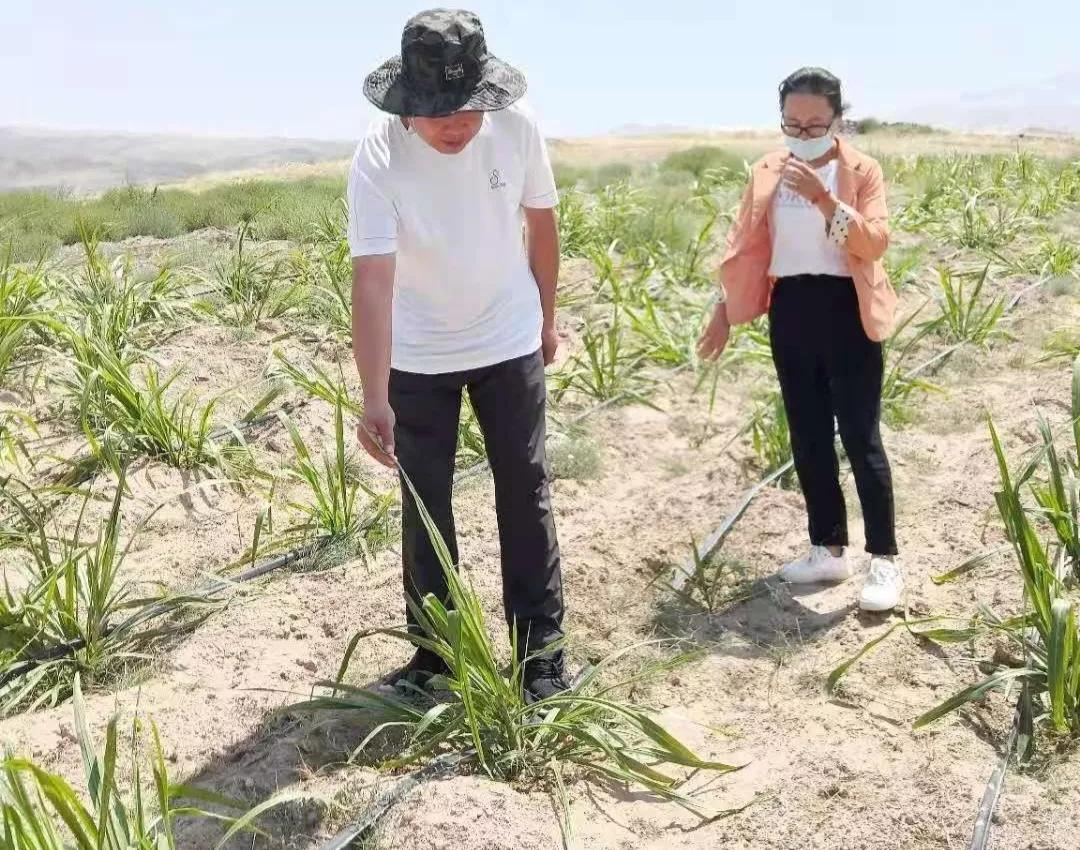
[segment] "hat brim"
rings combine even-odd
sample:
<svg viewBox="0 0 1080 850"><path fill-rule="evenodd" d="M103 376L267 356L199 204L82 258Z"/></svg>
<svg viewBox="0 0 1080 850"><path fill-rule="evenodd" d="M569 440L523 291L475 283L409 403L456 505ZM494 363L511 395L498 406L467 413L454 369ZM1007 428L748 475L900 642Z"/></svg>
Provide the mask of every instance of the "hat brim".
<svg viewBox="0 0 1080 850"><path fill-rule="evenodd" d="M434 94L419 92L409 88L403 74L400 56L388 60L365 78L364 94L371 103L384 112L411 117L440 117L460 111L496 111L507 108L523 96L528 88L523 72L494 56L488 57L481 80L471 92Z"/></svg>

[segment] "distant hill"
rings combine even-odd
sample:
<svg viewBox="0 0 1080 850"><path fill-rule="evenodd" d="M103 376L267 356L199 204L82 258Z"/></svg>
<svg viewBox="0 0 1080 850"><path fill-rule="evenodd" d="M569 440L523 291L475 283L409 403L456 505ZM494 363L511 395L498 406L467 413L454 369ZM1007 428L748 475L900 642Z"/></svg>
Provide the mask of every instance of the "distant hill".
<svg viewBox="0 0 1080 850"><path fill-rule="evenodd" d="M172 135L107 133L47 130L32 128L0 128L0 191L36 188L62 189L80 194L97 192L112 187L133 184L141 185L174 182L209 173L265 169L296 163L312 163L347 157L352 153L356 142L268 138L189 137Z"/></svg>
<svg viewBox="0 0 1080 850"><path fill-rule="evenodd" d="M966 94L955 100L927 104L897 111L893 118L964 130L1022 132L1037 129L1043 132L1068 133L1080 133L1080 72L1070 72L1053 77L1023 84Z"/></svg>

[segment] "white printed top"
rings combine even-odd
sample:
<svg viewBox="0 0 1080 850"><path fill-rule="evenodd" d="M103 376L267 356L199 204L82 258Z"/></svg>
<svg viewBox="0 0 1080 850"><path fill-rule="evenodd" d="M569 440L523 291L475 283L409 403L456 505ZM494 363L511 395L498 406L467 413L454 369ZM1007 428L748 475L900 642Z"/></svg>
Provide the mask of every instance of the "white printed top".
<svg viewBox="0 0 1080 850"><path fill-rule="evenodd" d="M392 367L407 372L435 374L480 368L533 353L540 348L542 317L539 289L531 271L523 240L523 208L550 208L558 205L556 187L543 136L530 112L520 103L501 111L485 113L481 131L464 151L455 155L440 154L404 125L397 116L387 115L376 121L356 152L349 180L349 238L352 256L396 254L396 270L392 317Z"/></svg>
<svg viewBox="0 0 1080 850"><path fill-rule="evenodd" d="M820 211L807 200L781 182L774 195L771 220L772 254L769 276L779 278L807 274L851 276L846 245L849 215L839 204L831 222L826 222ZM828 190L836 195L839 163L836 158L816 170Z"/></svg>

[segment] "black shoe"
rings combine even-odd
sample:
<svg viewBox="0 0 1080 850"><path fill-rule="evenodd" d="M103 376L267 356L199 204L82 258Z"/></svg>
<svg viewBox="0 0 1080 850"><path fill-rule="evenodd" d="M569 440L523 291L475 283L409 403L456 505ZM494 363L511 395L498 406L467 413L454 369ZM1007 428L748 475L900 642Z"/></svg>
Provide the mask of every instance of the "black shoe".
<svg viewBox="0 0 1080 850"><path fill-rule="evenodd" d="M427 689L432 679L437 676L448 676L451 672L449 667L439 655L427 649L418 649L411 660L404 666L383 678L375 688L380 691L401 694L415 694L417 690L423 691Z"/></svg>
<svg viewBox="0 0 1080 850"><path fill-rule="evenodd" d="M531 658L524 663L523 678L524 697L527 704L532 704L564 692L571 688L566 678L563 654L560 650L552 655Z"/></svg>

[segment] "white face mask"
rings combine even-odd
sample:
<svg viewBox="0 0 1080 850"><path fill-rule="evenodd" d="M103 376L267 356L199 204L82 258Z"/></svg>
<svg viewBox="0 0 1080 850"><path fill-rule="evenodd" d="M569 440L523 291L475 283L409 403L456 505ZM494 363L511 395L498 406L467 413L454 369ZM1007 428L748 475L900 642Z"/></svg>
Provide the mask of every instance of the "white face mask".
<svg viewBox="0 0 1080 850"><path fill-rule="evenodd" d="M798 159L808 162L816 160L828 154L835 141L835 133L831 130L827 135L818 139L803 139L785 135L785 141L789 149Z"/></svg>

